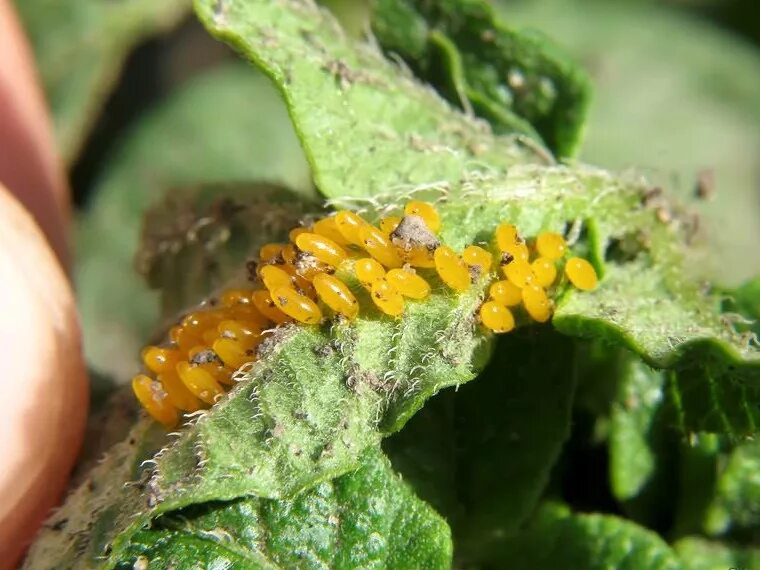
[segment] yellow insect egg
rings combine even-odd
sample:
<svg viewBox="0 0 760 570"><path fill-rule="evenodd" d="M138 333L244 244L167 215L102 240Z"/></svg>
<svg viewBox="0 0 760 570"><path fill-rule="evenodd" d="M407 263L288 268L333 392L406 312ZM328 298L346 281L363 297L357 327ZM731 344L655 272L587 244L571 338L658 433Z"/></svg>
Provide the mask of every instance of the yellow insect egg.
<svg viewBox="0 0 760 570"><path fill-rule="evenodd" d="M312 255L320 261L337 268L346 258L346 252L343 248L333 241L321 235L312 233L302 233L296 237L296 244L299 249Z"/></svg>
<svg viewBox="0 0 760 570"><path fill-rule="evenodd" d="M362 246L362 241L359 233L361 228L368 224L365 220L353 212L347 210L343 210L336 213L335 218L335 222L338 229L346 241L352 244Z"/></svg>
<svg viewBox="0 0 760 570"><path fill-rule="evenodd" d="M251 345L256 343L260 336L261 330L256 324L247 321L235 320L226 320L219 323L217 330L217 336L220 338L235 340L245 345Z"/></svg>
<svg viewBox="0 0 760 570"><path fill-rule="evenodd" d="M296 262L297 252L295 246L292 244L288 244L283 247L281 253L282 257L285 263L292 265Z"/></svg>
<svg viewBox="0 0 760 570"><path fill-rule="evenodd" d="M396 216L389 216L381 219L379 223L380 230L387 235L388 235L394 231L401 221L401 218Z"/></svg>
<svg viewBox="0 0 760 570"><path fill-rule="evenodd" d="M296 288L305 294L310 295L313 291L310 280L303 275L301 275L295 267L289 264L278 265L277 267L289 275L291 280L291 284L285 284L283 280L283 286L291 286L295 285ZM311 271L317 270L314 268L305 271L306 275ZM324 266L325 269L328 266Z"/></svg>
<svg viewBox="0 0 760 570"><path fill-rule="evenodd" d="M515 225L504 223L498 226L495 232L496 239L498 248L502 251L506 251L511 246L518 242L519 234Z"/></svg>
<svg viewBox="0 0 760 570"><path fill-rule="evenodd" d="M557 272L554 261L546 257L537 257L531 264L531 268L538 284L544 288L551 286L554 282L557 276Z"/></svg>
<svg viewBox="0 0 760 570"><path fill-rule="evenodd" d="M168 428L175 426L177 424L179 417L177 410L169 401L168 396L160 383L143 374L138 374L132 380L132 388L138 400L148 413L156 420Z"/></svg>
<svg viewBox="0 0 760 570"><path fill-rule="evenodd" d="M405 214L410 215L415 215L423 219L428 228L434 232L436 232L440 229L441 223L439 214L435 207L428 203L420 201L409 201L405 207Z"/></svg>
<svg viewBox="0 0 760 570"><path fill-rule="evenodd" d="M169 338L181 351L186 351L199 343L203 338L195 334L194 334L192 330L186 329L180 325L171 328L169 332Z"/></svg>
<svg viewBox="0 0 760 570"><path fill-rule="evenodd" d="M260 276L264 285L270 292L281 287L288 287L294 285L291 279L291 275L279 266L273 265L266 265L260 268Z"/></svg>
<svg viewBox="0 0 760 570"><path fill-rule="evenodd" d="M357 315L359 310L359 303L353 294L343 281L331 275L322 273L314 277L313 284L317 294L322 301L335 312L343 315L350 319L354 319Z"/></svg>
<svg viewBox="0 0 760 570"><path fill-rule="evenodd" d="M492 263L492 254L483 248L475 245L471 245L463 249L462 258L468 266L479 267L482 275L490 271Z"/></svg>
<svg viewBox="0 0 760 570"><path fill-rule="evenodd" d="M252 295L252 301L256 308L268 319L276 324L280 324L291 321L290 317L284 313L277 307L268 291L264 290L257 290Z"/></svg>
<svg viewBox="0 0 760 570"><path fill-rule="evenodd" d="M269 243L262 246L259 251L259 261L264 262L270 261L281 253L283 246L282 244L273 243Z"/></svg>
<svg viewBox="0 0 760 570"><path fill-rule="evenodd" d="M263 315L253 303L253 297L255 292L251 292L251 297L252 303L248 305L242 305L237 307L229 313L223 314L223 318L217 326L217 331L220 335L219 326L223 321L232 319L237 321L244 322L248 325L259 330L263 330L269 326L269 319Z"/></svg>
<svg viewBox="0 0 760 570"><path fill-rule="evenodd" d="M228 289L221 294L219 300L221 305L225 307L233 307L242 304L249 304L251 300L250 296L252 291L248 289Z"/></svg>
<svg viewBox="0 0 760 570"><path fill-rule="evenodd" d="M289 234L289 238L292 243L296 243L296 240L299 235L310 232L309 228L303 227L297 227L290 230Z"/></svg>
<svg viewBox="0 0 760 570"><path fill-rule="evenodd" d="M334 217L328 217L319 220L313 224L311 232L328 238L337 244L343 246L349 245L350 242L345 238L339 230Z"/></svg>
<svg viewBox="0 0 760 570"><path fill-rule="evenodd" d="M153 346L148 346L142 352L142 358L143 362L148 369L154 373L158 374L169 370L173 370L177 362L182 359L182 354L176 349Z"/></svg>
<svg viewBox="0 0 760 570"><path fill-rule="evenodd" d="M192 412L196 411L202 407L201 402L191 393L180 379L175 369L157 375L157 380L161 383L171 404L175 407L186 412Z"/></svg>
<svg viewBox="0 0 760 570"><path fill-rule="evenodd" d="M427 281L412 270L400 269L397 268L389 270L386 276L387 282L405 297L420 300L425 298L430 294L431 288Z"/></svg>
<svg viewBox="0 0 760 570"><path fill-rule="evenodd" d="M465 291L470 287L471 281L469 269L462 259L448 246L442 245L437 248L434 254L434 258L436 270L441 279L451 288L460 292Z"/></svg>
<svg viewBox="0 0 760 570"><path fill-rule="evenodd" d="M597 287L598 279L595 269L587 260L577 257L572 257L566 261L564 269L565 273L572 284L579 289L584 290L591 290Z"/></svg>
<svg viewBox="0 0 760 570"><path fill-rule="evenodd" d="M183 361L177 364L176 370L181 380L191 393L204 402L212 406L218 397L224 394L224 390L209 372L186 361Z"/></svg>
<svg viewBox="0 0 760 570"><path fill-rule="evenodd" d="M540 256L552 260L556 260L562 257L567 252L567 244L563 236L557 233L551 232L541 232L536 239L536 250Z"/></svg>
<svg viewBox="0 0 760 570"><path fill-rule="evenodd" d="M392 268L402 266L402 262L395 247L393 245L388 237L382 231L366 223L359 231L362 246L367 252L384 266Z"/></svg>
<svg viewBox="0 0 760 570"><path fill-rule="evenodd" d="M514 329L515 323L514 318L511 312L506 306L494 301L488 301L481 306L479 313L480 319L485 327L497 333L505 333Z"/></svg>
<svg viewBox="0 0 760 570"><path fill-rule="evenodd" d="M517 306L522 302L522 290L514 284L508 280L501 280L491 284L489 291L490 298L496 302L507 307Z"/></svg>
<svg viewBox="0 0 760 570"><path fill-rule="evenodd" d="M227 338L220 338L213 343L212 349L227 367L233 369L237 369L244 364L255 360L255 357L251 351L253 350L245 346L240 342L236 340Z"/></svg>
<svg viewBox="0 0 760 570"><path fill-rule="evenodd" d="M503 250L502 258L509 256L513 259L527 262L529 259L529 250L527 246L524 242L516 242Z"/></svg>
<svg viewBox="0 0 760 570"><path fill-rule="evenodd" d="M377 279L372 284L370 294L373 301L380 310L389 316L398 317L403 313L404 307L404 301L402 295L385 279Z"/></svg>
<svg viewBox="0 0 760 570"><path fill-rule="evenodd" d="M198 366L212 375L217 382L229 386L233 385L235 381L233 380L232 375L234 371L233 369L226 367L220 363L206 363L198 365ZM251 356L250 361L255 360Z"/></svg>
<svg viewBox="0 0 760 570"><path fill-rule="evenodd" d="M552 311L552 305L543 287L535 283L530 283L525 286L522 291L523 297L523 304L530 317L537 321L542 323L547 321L551 317Z"/></svg>
<svg viewBox="0 0 760 570"><path fill-rule="evenodd" d="M203 344L210 346L217 337L218 339L218 331L212 328L203 332L202 337Z"/></svg>
<svg viewBox="0 0 760 570"><path fill-rule="evenodd" d="M295 289L288 287L282 287L272 292L272 299L277 308L287 315L300 322L307 324L318 324L322 319L322 313L317 304L309 298L299 293Z"/></svg>
<svg viewBox="0 0 760 570"><path fill-rule="evenodd" d="M372 258L359 258L354 263L354 271L357 278L365 287L370 288L373 283L377 280L385 277L386 273L385 269L379 262Z"/></svg>
<svg viewBox="0 0 760 570"><path fill-rule="evenodd" d="M535 282L535 278L530 265L527 261L515 259L507 264L502 266L502 269L505 276L509 281L519 288L524 288L527 284Z"/></svg>
<svg viewBox="0 0 760 570"><path fill-rule="evenodd" d="M405 262L414 267L429 268L435 268L435 263L434 258L431 252L426 247L413 247L408 251L401 252L402 260Z"/></svg>
<svg viewBox="0 0 760 570"><path fill-rule="evenodd" d="M209 328L217 326L216 325L221 319L220 315L212 311L195 311L187 314L181 321L181 327L198 335Z"/></svg>

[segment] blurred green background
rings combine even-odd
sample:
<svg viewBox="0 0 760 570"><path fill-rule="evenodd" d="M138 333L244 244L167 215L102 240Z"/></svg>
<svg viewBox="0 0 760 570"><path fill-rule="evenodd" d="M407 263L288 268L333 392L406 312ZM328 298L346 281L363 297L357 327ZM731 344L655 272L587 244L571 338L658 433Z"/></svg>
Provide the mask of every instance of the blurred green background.
<svg viewBox="0 0 760 570"><path fill-rule="evenodd" d="M214 182L264 180L285 185L306 196L314 194L308 169L281 100L265 78L240 62L230 50L208 37L192 17L189 0L78 0L64 5L57 0L17 0L17 7L31 39L53 113L58 141L68 168L77 210L75 281L83 319L87 357L93 371L118 379L127 377L135 370L139 348L160 320L159 292L149 291L133 268L144 210L164 199L167 191ZM694 259L698 273L732 287L760 271L760 3L756 0L501 0L493 4L511 27L537 29L554 40L587 69L596 88L580 160L608 168L643 174L669 190L700 216L700 240L709 253ZM363 29L367 11L358 0L332 0L327 3L355 34ZM706 200L694 197L699 178L713 180L714 197Z"/></svg>

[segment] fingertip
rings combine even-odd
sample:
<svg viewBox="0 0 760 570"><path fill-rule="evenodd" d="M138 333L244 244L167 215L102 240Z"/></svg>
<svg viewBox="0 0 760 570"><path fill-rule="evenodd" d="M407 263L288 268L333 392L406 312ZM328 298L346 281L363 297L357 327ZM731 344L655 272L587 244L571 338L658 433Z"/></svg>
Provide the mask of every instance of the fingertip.
<svg viewBox="0 0 760 570"><path fill-rule="evenodd" d="M81 349L81 338L73 295L66 277L38 226L21 204L0 184L0 281L3 285L0 297L0 357L3 373L0 379L0 400L4 405L0 420L0 448L2 452L3 468L0 473L0 567L7 563L11 567L23 553L50 509L60 498L77 454L84 429L87 406L86 376Z"/></svg>
<svg viewBox="0 0 760 570"><path fill-rule="evenodd" d="M61 263L66 267L68 262L68 243L67 228L70 216L69 193L64 170L56 146L45 100L39 84L33 56L11 3L6 0L0 0L0 124L0 182L10 189L13 193L38 222Z"/></svg>

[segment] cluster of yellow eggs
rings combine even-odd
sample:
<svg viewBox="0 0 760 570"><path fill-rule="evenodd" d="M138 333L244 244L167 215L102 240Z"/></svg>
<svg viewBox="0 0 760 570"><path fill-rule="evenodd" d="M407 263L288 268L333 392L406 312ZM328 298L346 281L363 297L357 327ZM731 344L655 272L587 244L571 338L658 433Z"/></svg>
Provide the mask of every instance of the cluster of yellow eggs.
<svg viewBox="0 0 760 570"><path fill-rule="evenodd" d="M146 372L133 377L132 388L144 408L157 420L169 428L177 424L182 412L192 412L213 404L233 382L233 373L243 365L255 361L258 347L277 325L294 321L313 326L323 321L325 309L348 320L358 317L360 302L345 281L356 281L367 290L374 305L385 314L395 318L403 315L406 299L421 300L429 295L432 287L422 273L436 274L448 288L462 293L482 277L490 278L494 259L492 245L498 250L498 263L504 278L490 284L489 297L478 310L481 325L497 333L509 332L516 325L512 311L519 305L532 320L545 323L552 315L552 303L546 291L557 282L557 263L567 254L567 245L560 233L542 232L529 244L512 224L501 224L496 231L494 244L468 245L460 255L435 237L441 225L439 214L431 204L413 200L406 205L403 217L385 217L376 228L354 212L344 210L309 225L291 230L288 244L266 244L260 249L258 263L251 266L249 279L264 287L229 289L185 316L170 331L165 346L148 346L141 355ZM595 288L598 279L592 265L582 258L572 257L565 262L564 274L575 287L586 290Z"/></svg>

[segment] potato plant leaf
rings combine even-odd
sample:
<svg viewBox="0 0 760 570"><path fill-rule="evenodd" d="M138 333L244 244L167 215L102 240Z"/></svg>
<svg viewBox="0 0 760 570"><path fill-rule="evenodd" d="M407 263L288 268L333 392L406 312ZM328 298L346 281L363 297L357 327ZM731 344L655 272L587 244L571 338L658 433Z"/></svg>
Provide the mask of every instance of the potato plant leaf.
<svg viewBox="0 0 760 570"><path fill-rule="evenodd" d="M760 480L757 475L760 471L760 443L753 441L738 444L718 462L719 467L712 500L705 514L704 527L705 531L712 535L719 535L727 533L760 532Z"/></svg>
<svg viewBox="0 0 760 570"><path fill-rule="evenodd" d="M614 568L621 570L685 570L673 551L658 535L629 521L614 516L595 514L572 514L563 516L538 516L536 522L524 532L506 541L500 554L499 562L503 566L518 570L536 568L582 568L590 570Z"/></svg>
<svg viewBox="0 0 760 570"><path fill-rule="evenodd" d="M481 173L501 171L516 163L545 162L551 159L513 137L495 137L484 122L469 118L456 111L398 66L386 60L369 45L354 44L327 12L308 2L253 2L204 0L196 3L197 12L212 34L229 43L269 75L282 92L310 163L317 186L327 198L347 196L368 197L392 191L401 191L425 184L458 182L464 172Z"/></svg>
<svg viewBox="0 0 760 570"><path fill-rule="evenodd" d="M251 497L183 509L159 518L152 529L137 532L118 567L131 568L140 560L157 567L172 567L178 570L202 567L211 568L228 566L244 568L291 569L417 568L444 569L450 567L452 551L450 532L446 522L426 504L418 499L403 480L392 471L390 464L378 449L371 448L361 456L359 469L316 486L290 500L259 499Z"/></svg>
<svg viewBox="0 0 760 570"><path fill-rule="evenodd" d="M619 374L616 394L610 408L608 443L610 486L613 496L620 501L625 512L637 522L658 528L665 528L669 524L676 497L672 491L676 480L678 442L683 438L676 430L673 407L668 404L665 373L654 370L629 354Z"/></svg>
<svg viewBox="0 0 760 570"><path fill-rule="evenodd" d="M82 0L70 5L51 0L16 0L15 4L31 42L53 117L58 144L67 162L73 162L98 113L131 49L150 36L161 32L174 25L189 12L190 0L129 0L121 2L110 2L106 0Z"/></svg>
<svg viewBox="0 0 760 570"><path fill-rule="evenodd" d="M711 541L696 536L682 539L676 542L673 547L682 562L685 570L724 570L733 568L740 569L752 569L760 565L760 549L756 548L739 546Z"/></svg>
<svg viewBox="0 0 760 570"><path fill-rule="evenodd" d="M430 82L452 103L470 107L478 115L489 121L496 132L515 132L539 136L558 156L573 156L578 149L590 96L590 86L584 71L547 39L536 33L519 32L509 28L497 17L491 4L483 0L447 0L436 2L417 0L381 0L373 3L372 28L383 49L400 56L425 80Z"/></svg>

